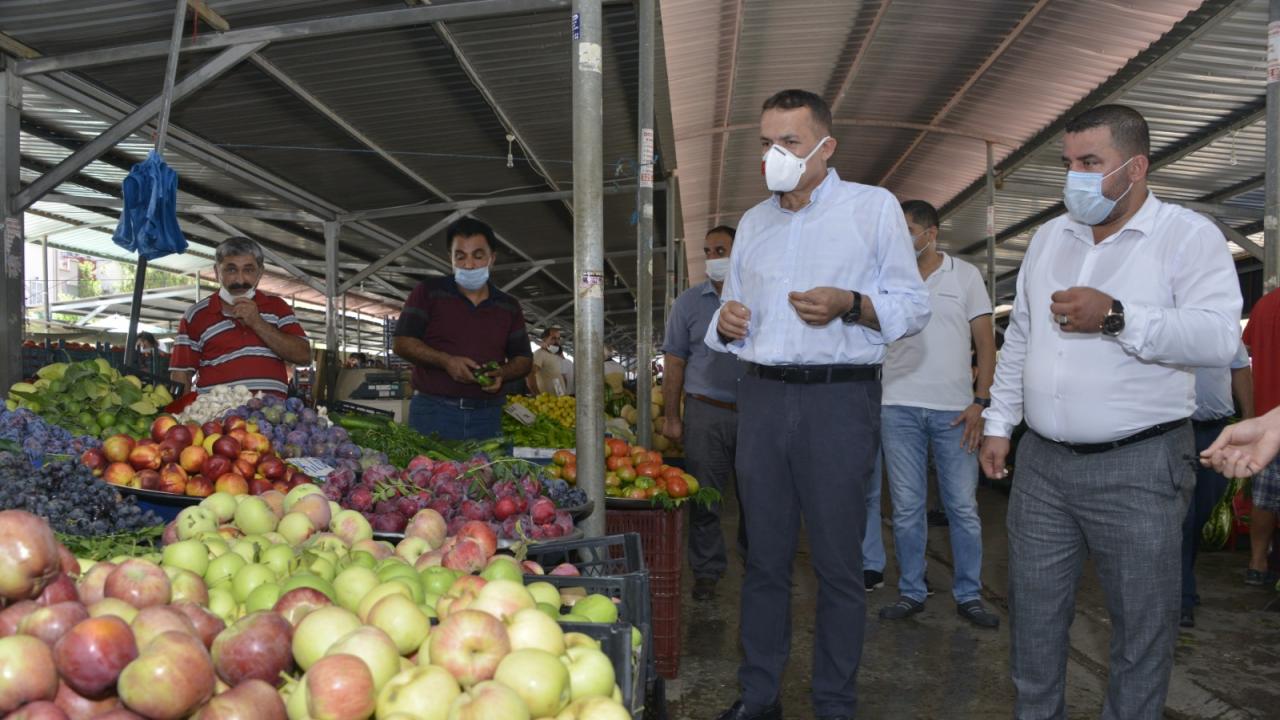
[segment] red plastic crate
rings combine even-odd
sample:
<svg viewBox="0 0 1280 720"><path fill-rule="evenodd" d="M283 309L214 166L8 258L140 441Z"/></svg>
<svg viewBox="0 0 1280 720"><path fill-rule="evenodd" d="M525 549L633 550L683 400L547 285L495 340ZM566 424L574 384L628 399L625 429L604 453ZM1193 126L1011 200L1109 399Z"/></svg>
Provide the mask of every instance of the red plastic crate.
<svg viewBox="0 0 1280 720"><path fill-rule="evenodd" d="M678 676L681 647L681 614L685 511L608 509L606 513L606 528L609 534L635 532L641 536L644 559L650 578L652 622L651 630L657 671L665 678L674 678Z"/></svg>

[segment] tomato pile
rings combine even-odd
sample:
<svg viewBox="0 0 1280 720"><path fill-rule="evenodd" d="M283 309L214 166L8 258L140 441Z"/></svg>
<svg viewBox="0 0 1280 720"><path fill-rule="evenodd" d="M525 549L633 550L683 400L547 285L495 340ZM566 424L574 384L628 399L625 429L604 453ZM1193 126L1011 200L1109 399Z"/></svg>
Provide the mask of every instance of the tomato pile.
<svg viewBox="0 0 1280 720"><path fill-rule="evenodd" d="M616 438L607 438L605 442L606 460L606 497L657 501L663 504L678 503L691 498L707 502L714 500L707 496L715 491L702 488L696 478L677 467L665 464L660 453ZM576 476L576 454L563 449L553 456L550 471L568 479Z"/></svg>

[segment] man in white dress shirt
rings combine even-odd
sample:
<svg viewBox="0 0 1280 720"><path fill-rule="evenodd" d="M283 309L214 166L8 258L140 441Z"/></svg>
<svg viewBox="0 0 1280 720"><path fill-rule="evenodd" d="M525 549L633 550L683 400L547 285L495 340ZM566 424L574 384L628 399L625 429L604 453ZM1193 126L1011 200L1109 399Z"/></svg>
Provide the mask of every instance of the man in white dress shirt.
<svg viewBox="0 0 1280 720"><path fill-rule="evenodd" d="M781 718L780 683L789 652L791 572L802 516L819 584L812 678L813 716L833 720L853 718L856 711L856 677L862 649L866 601L860 553L855 551L864 533L866 491L880 437L880 365L888 343L921 330L929 318L929 297L916 266L903 214L894 196L882 189L843 181L825 165L836 149L827 103L811 92L787 89L764 102L761 125L765 181L772 195L742 216L721 298L723 304L708 327L706 342L712 349L735 354L748 365L738 389L737 473L749 549L741 599L741 697L719 720L776 720Z"/></svg>
<svg viewBox="0 0 1280 720"><path fill-rule="evenodd" d="M1196 408L1193 367L1227 367L1238 348L1241 294L1224 236L1211 221L1179 206L1163 203L1147 190L1149 143L1146 121L1131 108L1109 104L1085 112L1066 125L1061 158L1068 171L1064 195L1067 213L1041 226L1032 239L1017 278L1017 293L996 374L981 453L982 469L991 477L1004 477L1011 429L1025 416L1029 430L1020 441L1008 515L1012 675L1016 693L1015 716L1020 720L1065 719L1065 682L1069 628L1074 612L1074 595L1086 556L1090 556L1102 582L1112 626L1108 690L1101 716L1104 720L1155 720L1163 716L1179 619L1181 530L1195 480L1193 432L1188 419Z"/></svg>

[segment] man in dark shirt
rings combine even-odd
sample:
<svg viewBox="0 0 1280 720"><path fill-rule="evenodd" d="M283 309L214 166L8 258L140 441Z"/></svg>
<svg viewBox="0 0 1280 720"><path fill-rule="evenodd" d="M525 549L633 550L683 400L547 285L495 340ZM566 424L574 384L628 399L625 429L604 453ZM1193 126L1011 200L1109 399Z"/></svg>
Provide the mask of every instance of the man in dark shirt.
<svg viewBox="0 0 1280 720"><path fill-rule="evenodd" d="M530 345L522 312L516 300L489 282L489 272L496 258L494 230L481 221L465 217L450 225L445 234L454 267L454 276L428 279L418 284L406 302L396 327L393 349L396 354L415 365L412 377L415 394L411 400L409 423L416 431L449 439L482 439L499 436L505 382L526 377L532 366ZM498 369L484 373L490 380L483 384L476 379L476 370L491 362L499 364Z"/></svg>

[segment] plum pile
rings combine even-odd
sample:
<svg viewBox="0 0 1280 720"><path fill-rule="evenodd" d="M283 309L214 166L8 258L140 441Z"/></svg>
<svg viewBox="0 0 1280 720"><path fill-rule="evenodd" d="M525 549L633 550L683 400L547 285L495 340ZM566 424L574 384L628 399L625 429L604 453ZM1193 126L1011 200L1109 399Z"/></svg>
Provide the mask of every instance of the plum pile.
<svg viewBox="0 0 1280 720"><path fill-rule="evenodd" d="M227 414L244 418L256 424L260 433L268 437L283 458L310 457L319 458L333 467L359 473L371 466L386 462L386 455L363 448L352 442L347 430L330 422L328 418L314 409L306 407L300 398L292 397L285 399L273 396L254 397L244 405L231 409Z"/></svg>
<svg viewBox="0 0 1280 720"><path fill-rule="evenodd" d="M151 511L144 511L135 504L132 497L124 497L113 487L94 477L90 470L75 460L47 463L37 470L26 459L8 452L0 452L0 510L17 509L26 511L46 519L55 531L69 535L84 536L97 536L134 531L163 524L163 520Z"/></svg>
<svg viewBox="0 0 1280 720"><path fill-rule="evenodd" d="M400 533L418 510L430 507L445 518L450 533L456 533L468 520L486 522L499 538L544 540L562 537L571 533L574 527L571 515L561 508L577 504L578 495L561 481L539 479L537 465L512 459L490 463L483 455L464 462L434 460L421 455L411 461L408 468L402 470L389 465L376 465L366 470L359 481L351 470L343 469L330 474L324 481L324 493L331 500L359 512L368 519L377 533Z"/></svg>
<svg viewBox="0 0 1280 720"><path fill-rule="evenodd" d="M97 438L89 436L75 436L62 427L48 422L29 409L21 408L14 410L0 409L0 441L4 441L13 449L20 447L30 461L39 465L47 454L64 454L78 457L84 450L102 445Z"/></svg>

